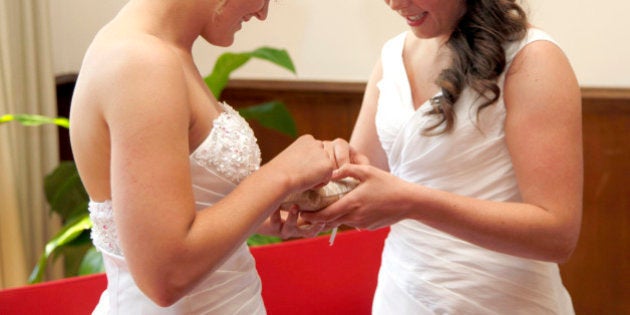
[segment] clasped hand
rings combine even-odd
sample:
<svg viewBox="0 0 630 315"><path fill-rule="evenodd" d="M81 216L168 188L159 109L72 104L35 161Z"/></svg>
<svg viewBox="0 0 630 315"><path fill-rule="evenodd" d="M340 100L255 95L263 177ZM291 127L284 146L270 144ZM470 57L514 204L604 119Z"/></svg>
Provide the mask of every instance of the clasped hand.
<svg viewBox="0 0 630 315"><path fill-rule="evenodd" d="M356 188L329 206L317 212L302 212L300 217L311 224L324 225L324 230L344 225L361 229L373 230L391 225L405 218L407 211L402 197L407 189L411 188L411 184L371 165L347 163L343 165L333 173L332 180L348 177L356 178L360 183Z"/></svg>
<svg viewBox="0 0 630 315"><path fill-rule="evenodd" d="M337 227L320 220L316 222L304 219L304 212L300 212L300 209L295 205L287 209L279 209L274 212L259 229L258 233L278 236L284 239L293 238L307 238L317 236L322 232ZM352 164L361 165L365 165L369 164L368 158L357 152L350 147L347 141L340 139L336 139L332 141L321 141L321 147L328 159L333 165L333 169L339 169L340 166ZM299 143L317 141L308 136L307 139L298 139L295 145L290 146L286 151L295 152L291 147L304 147L304 144ZM310 152L307 159L313 159L313 156L317 156L319 152L314 153ZM310 188L318 188L326 184L326 182L322 182ZM302 169L301 174L312 172L312 168L308 167L310 171L306 172ZM329 172L326 181L332 179ZM302 155L309 152L301 151Z"/></svg>
<svg viewBox="0 0 630 315"><path fill-rule="evenodd" d="M278 211L271 216L270 221L275 228L278 235L284 238L299 237L313 237L324 231L332 229L342 225L363 229L373 230L393 224L405 218L407 211L404 206L403 198L405 191L411 188L411 184L400 179L387 172L370 165L369 160L363 155L355 151L345 140L337 139L333 141L323 141L324 150L335 164L336 169L332 174L331 180L337 180L348 177L352 177L360 181L359 185L340 199L322 210L315 212L308 212L293 208L287 213L283 211Z"/></svg>

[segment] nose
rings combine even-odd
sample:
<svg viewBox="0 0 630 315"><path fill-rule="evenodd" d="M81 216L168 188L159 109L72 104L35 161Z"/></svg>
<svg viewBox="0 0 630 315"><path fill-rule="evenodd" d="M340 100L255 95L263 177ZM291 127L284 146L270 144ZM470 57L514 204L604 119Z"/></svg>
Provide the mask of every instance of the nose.
<svg viewBox="0 0 630 315"><path fill-rule="evenodd" d="M265 2L263 6L260 10L255 13L256 18L262 21L264 21L267 17L269 6L269 0L265 0Z"/></svg>
<svg viewBox="0 0 630 315"><path fill-rule="evenodd" d="M400 10L403 8L407 7L409 4L409 0L385 0L385 1L389 7L393 10Z"/></svg>

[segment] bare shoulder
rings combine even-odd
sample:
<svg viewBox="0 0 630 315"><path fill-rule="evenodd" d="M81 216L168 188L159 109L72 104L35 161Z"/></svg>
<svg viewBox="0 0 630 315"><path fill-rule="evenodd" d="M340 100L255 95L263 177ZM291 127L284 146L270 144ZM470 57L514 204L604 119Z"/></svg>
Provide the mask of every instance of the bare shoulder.
<svg viewBox="0 0 630 315"><path fill-rule="evenodd" d="M87 53L78 79L72 106L71 123L76 123L75 134L80 133L83 129L93 131L95 126L99 126L102 139L113 147L137 147L141 144L132 141L143 141L147 145L151 143L147 138L140 138L134 135L142 134L153 139L163 139L168 135L176 136L180 139L186 139L191 117L188 83L182 60L174 48L147 34L125 35L99 34L92 44Z"/></svg>
<svg viewBox="0 0 630 315"><path fill-rule="evenodd" d="M508 108L513 104L518 103L510 100L526 100L532 106L538 105L561 104L572 106L579 102L580 91L578 82L569 60L561 48L551 41L540 40L528 44L516 55L513 62L506 75L504 90Z"/></svg>
<svg viewBox="0 0 630 315"><path fill-rule="evenodd" d="M105 33L97 36L86 54L81 70L78 84L85 84L92 100L96 100L103 111L104 116L120 114L124 116L130 114L129 111L145 111L145 115L156 113L174 114L167 110L175 103L186 104L187 86L182 58L178 54L174 46L148 34L139 33L126 35ZM149 111L148 105L154 110Z"/></svg>
<svg viewBox="0 0 630 315"><path fill-rule="evenodd" d="M578 83L568 58L559 46L552 42L544 40L539 40L528 44L516 55L513 62L506 75L505 88L507 96L512 92L539 91L537 95L552 96L547 94L568 93L579 93Z"/></svg>
<svg viewBox="0 0 630 315"><path fill-rule="evenodd" d="M77 162L90 195L99 200L110 198L109 184L110 176L109 170L114 160L113 152L132 158L140 159L154 155L166 146L187 153L187 142L179 149L180 139L186 139L190 121L187 83L181 59L172 47L151 36L143 34L132 35L101 33L94 40L87 52L75 88L71 109L71 139ZM95 143L103 144L95 147Z"/></svg>
<svg viewBox="0 0 630 315"><path fill-rule="evenodd" d="M145 78L152 76L154 80L161 75L177 75L181 70L181 60L170 45L154 37L147 34L115 35L105 33L96 37L87 52L80 72L98 78L115 82Z"/></svg>

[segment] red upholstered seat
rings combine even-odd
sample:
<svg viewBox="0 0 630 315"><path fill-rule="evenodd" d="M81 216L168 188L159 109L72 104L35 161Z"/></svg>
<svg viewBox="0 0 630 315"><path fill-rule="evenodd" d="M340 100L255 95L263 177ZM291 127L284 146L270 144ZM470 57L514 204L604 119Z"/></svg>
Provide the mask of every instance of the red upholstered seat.
<svg viewBox="0 0 630 315"><path fill-rule="evenodd" d="M0 314L5 315L11 315L26 314L33 315L90 314L97 303L103 290L106 288L107 280L104 274L93 275L69 278L21 287L5 289L0 291Z"/></svg>
<svg viewBox="0 0 630 315"><path fill-rule="evenodd" d="M380 265L383 242L389 230L384 229L376 231L346 231L338 234L333 246L329 246L328 237L324 236L316 238L251 248L257 263L257 268L262 281L264 302L270 315L291 314L370 314L373 294L376 287L378 269Z"/></svg>
<svg viewBox="0 0 630 315"><path fill-rule="evenodd" d="M270 315L297 314L369 314L377 277L383 243L389 229L383 229L376 231L349 231L339 233L333 246L329 246L327 236L251 248L262 281L264 302ZM0 315L27 314L65 315L82 314L90 314L105 287L107 281L104 274L70 278L33 285L0 290Z"/></svg>

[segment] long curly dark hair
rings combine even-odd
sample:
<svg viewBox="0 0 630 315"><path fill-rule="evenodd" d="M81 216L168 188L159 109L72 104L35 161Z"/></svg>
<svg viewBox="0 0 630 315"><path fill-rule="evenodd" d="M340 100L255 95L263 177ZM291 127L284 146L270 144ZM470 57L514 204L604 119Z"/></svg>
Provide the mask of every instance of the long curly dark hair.
<svg viewBox="0 0 630 315"><path fill-rule="evenodd" d="M453 59L450 67L442 71L435 83L442 89L442 95L431 100L434 109L428 114L438 116L438 121L424 129L423 134L428 135L436 135L450 132L453 128L455 116L454 105L459 98L464 88L468 86L476 91L485 99L477 110L477 117L482 109L496 102L501 94L501 90L497 84L497 79L505 69L506 63L506 58L503 44L521 39L526 35L528 24L527 16L524 10L513 0L466 0L466 12L460 20L446 45L453 51ZM438 128L444 124L443 128Z"/></svg>

